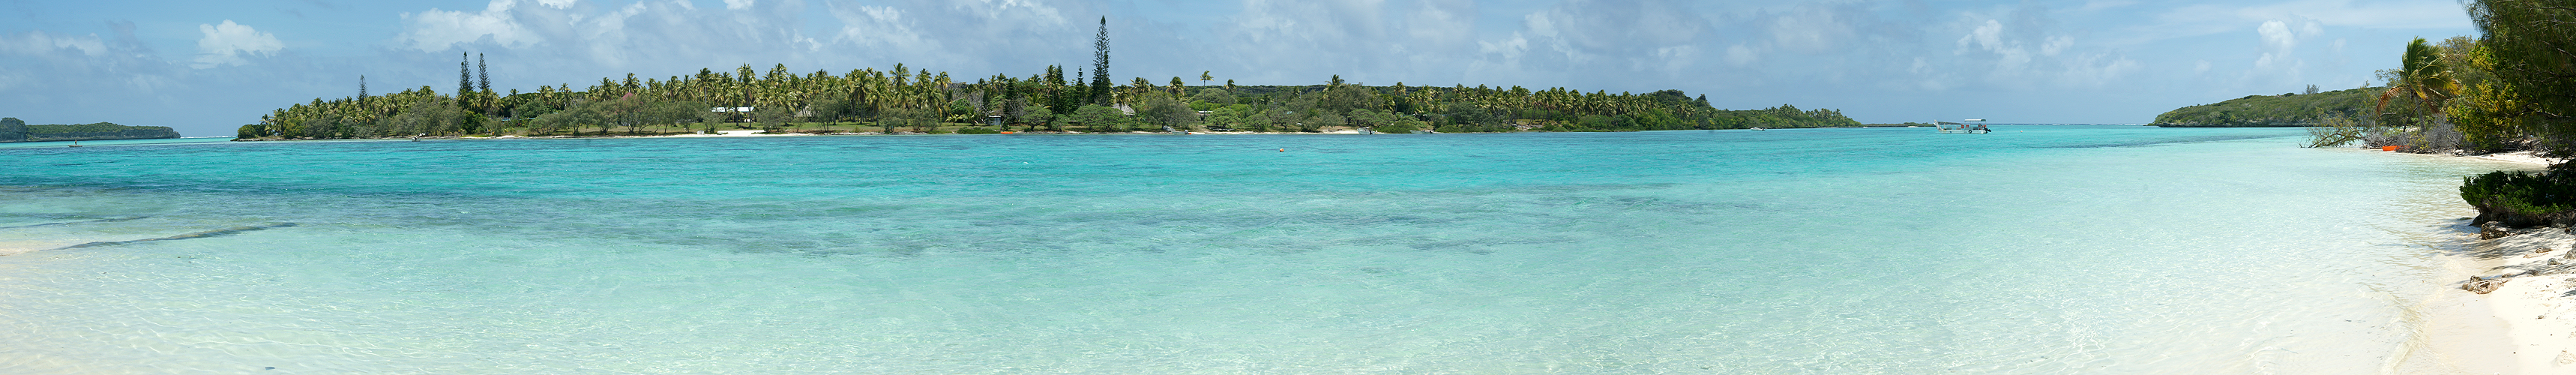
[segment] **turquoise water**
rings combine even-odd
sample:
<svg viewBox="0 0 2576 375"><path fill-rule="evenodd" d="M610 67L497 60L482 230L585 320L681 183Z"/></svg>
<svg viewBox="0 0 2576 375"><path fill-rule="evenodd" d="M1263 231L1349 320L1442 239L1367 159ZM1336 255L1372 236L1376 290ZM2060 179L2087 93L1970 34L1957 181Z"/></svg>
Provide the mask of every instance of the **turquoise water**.
<svg viewBox="0 0 2576 375"><path fill-rule="evenodd" d="M0 143L0 149L13 148L43 148L64 147L76 144L84 147L97 146L123 146L169 144L200 143L229 141L233 137L190 137L188 138L149 139L104 140L72 142L68 141L18 142Z"/></svg>
<svg viewBox="0 0 2576 375"><path fill-rule="evenodd" d="M2457 176L2513 165L2343 149L2299 149L2300 129L2166 129L2131 126L1999 126L1993 135L1939 135L1922 128L1562 134L1107 136L914 136L199 143L0 148L0 249L36 250L0 259L0 343L0 368L25 373L2319 373L2377 372L2415 345L2406 308L2439 286L2431 241L2458 230ZM272 227L217 236L52 250L87 242L147 239L229 228Z"/></svg>

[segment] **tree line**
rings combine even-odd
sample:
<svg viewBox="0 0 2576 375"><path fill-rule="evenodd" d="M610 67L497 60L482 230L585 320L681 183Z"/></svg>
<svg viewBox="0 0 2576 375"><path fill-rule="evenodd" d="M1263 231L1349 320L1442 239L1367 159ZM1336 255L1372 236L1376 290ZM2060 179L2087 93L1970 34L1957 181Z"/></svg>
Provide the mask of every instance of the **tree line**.
<svg viewBox="0 0 2576 375"><path fill-rule="evenodd" d="M16 118L0 118L0 142L72 141L89 140L179 138L179 134L172 128L155 126L128 126L105 122L85 124L42 124L32 125Z"/></svg>
<svg viewBox="0 0 2576 375"><path fill-rule="evenodd" d="M2576 9L2545 0L2479 0L2463 3L2481 35L2475 38L2462 36L2433 41L2416 37L2405 46L2398 69L2379 71L2378 78L2387 86L2374 89L2370 112L2339 122L2363 134L2321 138L2318 147L2360 142L2368 146L2400 146L2420 152L2453 152L2480 153L2528 149L2558 156L2576 156L2576 29L2563 26L2576 20Z"/></svg>
<svg viewBox="0 0 2576 375"><path fill-rule="evenodd" d="M429 135L590 135L712 131L725 127L777 130L800 124L900 132L940 132L959 125L1000 123L1000 128L966 127L960 132L1033 131L1111 132L1181 130L1318 132L1331 128L1371 128L1385 132L1609 131L1860 126L1834 109L1802 110L1787 105L1759 110L1722 110L1674 89L1640 94L1454 85L1450 87L1374 86L1346 83L1337 74L1318 86L1264 86L1212 85L1213 75L1203 71L1195 88L1178 76L1159 84L1139 76L1120 86L1109 78L1110 47L1105 16L1095 42L1095 61L1089 73L1052 65L1026 77L998 74L966 81L949 74L897 64L887 70L864 68L837 74L822 70L798 74L780 63L761 73L747 63L729 72L704 69L686 76L603 78L587 87L541 86L534 92L493 92L482 60L471 55L460 56L458 90L444 95L427 86L379 96L368 95L362 76L358 96L315 100L274 110L238 131L240 139L368 138Z"/></svg>
<svg viewBox="0 0 2576 375"><path fill-rule="evenodd" d="M2370 115L2339 119L2330 127L2317 129L2314 146L2325 147L2358 142L2370 147L2393 146L2418 152L2465 153L2528 150L2555 157L2576 156L2576 27L2576 8L2555 0L2473 0L2462 3L2480 35L2448 38L2437 42L2418 38L2407 43L2398 69L2381 71L2378 78L2388 84L2377 92ZM2465 178L2460 197L2481 211L2475 222L2517 227L2576 224L2576 167L2559 162L2543 172L2499 172Z"/></svg>
<svg viewBox="0 0 2576 375"><path fill-rule="evenodd" d="M782 63L759 75L747 64L729 73L702 69L697 75L654 78L603 79L587 87L551 86L528 92L495 93L481 88L453 96L425 86L383 95L320 99L275 110L240 130L242 138L366 138L429 135L515 134L528 135L590 135L707 131L727 127L777 129L797 122L899 131L932 131L942 124L984 124L988 118L1003 121L1004 130L1114 132L1183 129L1316 132L1329 128L1373 127L1382 132L1435 129L1444 132L1555 131L1614 131L1858 126L1857 122L1832 109L1802 110L1786 105L1760 110L1719 110L1676 89L1638 94L1548 88L1368 86L1345 83L1337 77L1311 86L1189 86L1177 76L1164 85L1137 78L1122 86L1086 86L1067 79L1060 65L1026 77L998 75L960 83L949 74L897 65L889 70L859 69L840 74L826 72L790 73Z"/></svg>

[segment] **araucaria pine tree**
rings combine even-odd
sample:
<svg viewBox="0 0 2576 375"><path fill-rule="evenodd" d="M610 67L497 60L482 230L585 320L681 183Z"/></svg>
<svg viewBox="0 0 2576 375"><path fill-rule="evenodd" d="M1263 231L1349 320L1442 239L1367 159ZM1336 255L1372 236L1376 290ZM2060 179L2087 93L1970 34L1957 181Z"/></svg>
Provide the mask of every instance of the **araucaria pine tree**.
<svg viewBox="0 0 2576 375"><path fill-rule="evenodd" d="M460 52L460 81L458 90L456 92L460 97L464 93L472 91L472 76L470 66L470 54L466 53Z"/></svg>
<svg viewBox="0 0 2576 375"><path fill-rule="evenodd" d="M482 54L476 54L476 66L479 91L489 92L491 89L489 83L489 79L487 66L484 61Z"/></svg>
<svg viewBox="0 0 2576 375"><path fill-rule="evenodd" d="M1092 100L1095 104L1108 105L1110 101L1110 89L1111 83L1108 71L1110 60L1110 54L1109 39L1106 28L1106 19L1104 15L1101 19L1095 42L1096 56L1090 84L1091 88Z"/></svg>

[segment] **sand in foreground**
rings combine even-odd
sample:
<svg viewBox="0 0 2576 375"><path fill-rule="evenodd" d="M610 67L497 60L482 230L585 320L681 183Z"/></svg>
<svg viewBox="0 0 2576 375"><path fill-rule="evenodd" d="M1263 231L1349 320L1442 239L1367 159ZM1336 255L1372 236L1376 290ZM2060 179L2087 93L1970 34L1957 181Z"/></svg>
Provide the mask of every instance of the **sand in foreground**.
<svg viewBox="0 0 2576 375"><path fill-rule="evenodd" d="M2398 367L2400 373L2473 374L2576 374L2576 235L2562 229L2536 229L2493 240L2477 240L2474 234L2463 234L2461 252L2445 257L2450 287L2438 291L2412 310L2421 318L2417 353L2405 355ZM2470 156L2474 158L2546 166L2559 160L2542 158L2527 151ZM2473 278L2502 280L2495 290L2481 295L2457 287L2471 283Z"/></svg>

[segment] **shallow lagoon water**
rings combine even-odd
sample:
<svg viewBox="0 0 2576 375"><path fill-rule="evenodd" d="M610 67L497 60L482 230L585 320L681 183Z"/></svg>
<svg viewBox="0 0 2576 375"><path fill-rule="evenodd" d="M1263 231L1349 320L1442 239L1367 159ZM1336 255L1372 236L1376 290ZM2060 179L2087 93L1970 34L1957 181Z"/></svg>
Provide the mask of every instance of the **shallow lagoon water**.
<svg viewBox="0 0 2576 375"><path fill-rule="evenodd" d="M27 373L1922 373L2367 373L2391 367L2415 345L2405 308L2439 286L2431 241L2458 230L2457 176L2513 165L2351 150L2298 148L2300 129L2166 129L2130 126L1998 126L1996 135L1944 135L1908 128L1515 134L1172 136L924 136L195 143L0 149L0 246L39 249L283 223L296 225L200 238L29 252L0 259L0 339L0 368Z"/></svg>

